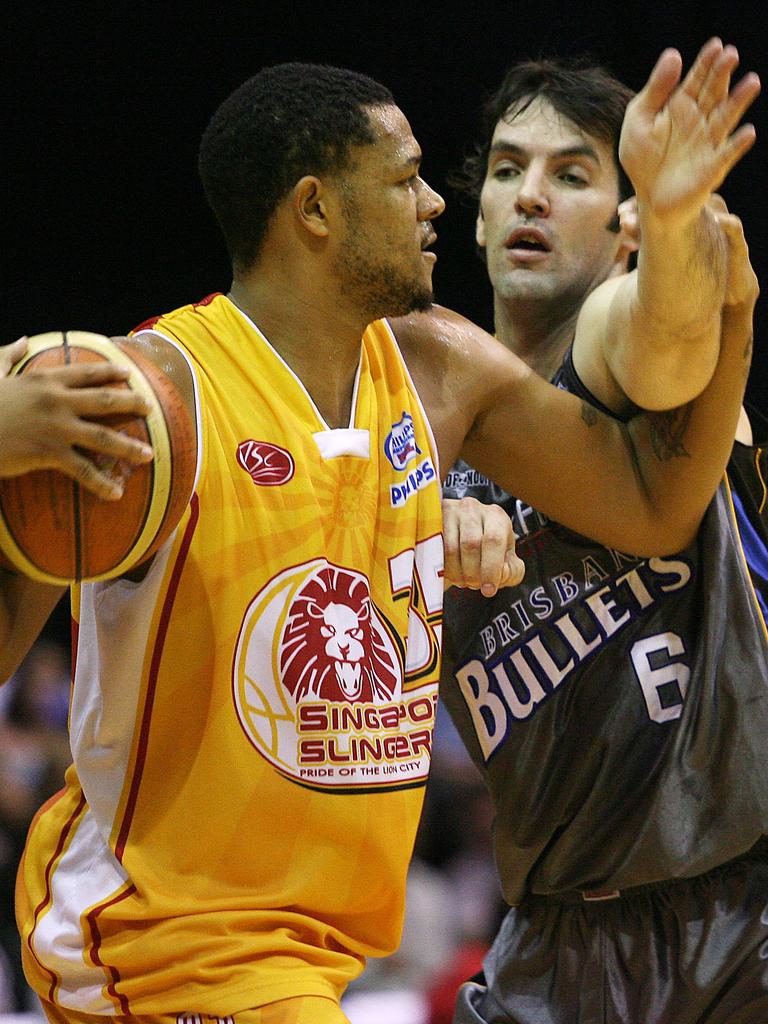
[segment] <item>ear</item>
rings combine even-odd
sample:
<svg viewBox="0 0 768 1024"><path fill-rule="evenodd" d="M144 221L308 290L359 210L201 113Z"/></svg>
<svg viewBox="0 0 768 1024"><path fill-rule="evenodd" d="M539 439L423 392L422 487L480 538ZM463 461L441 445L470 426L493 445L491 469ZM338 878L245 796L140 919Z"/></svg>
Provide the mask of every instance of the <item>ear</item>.
<svg viewBox="0 0 768 1024"><path fill-rule="evenodd" d="M310 234L318 239L329 235L327 192L321 179L307 174L297 182L292 191L292 206L299 224Z"/></svg>
<svg viewBox="0 0 768 1024"><path fill-rule="evenodd" d="M640 244L639 229L637 219L636 202L634 198L621 203L618 209L618 219L619 225L616 237L617 246L612 266L608 275L609 278L617 277L627 273L630 268L630 257L639 250Z"/></svg>
<svg viewBox="0 0 768 1024"><path fill-rule="evenodd" d="M482 209L482 207L479 207L476 222L476 241L478 246L485 249L486 243L484 219Z"/></svg>

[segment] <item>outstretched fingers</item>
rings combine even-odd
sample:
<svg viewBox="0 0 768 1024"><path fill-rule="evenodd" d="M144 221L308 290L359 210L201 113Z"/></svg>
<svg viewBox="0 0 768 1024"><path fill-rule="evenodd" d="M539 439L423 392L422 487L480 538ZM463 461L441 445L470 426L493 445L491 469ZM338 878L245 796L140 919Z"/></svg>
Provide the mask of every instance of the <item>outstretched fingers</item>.
<svg viewBox="0 0 768 1024"><path fill-rule="evenodd" d="M699 106L714 105L716 88L722 89L722 82L720 76L733 59L735 48L731 46L725 47L719 37L712 37L702 46L690 68L680 84L680 90ZM735 62L738 63L738 55Z"/></svg>
<svg viewBox="0 0 768 1024"><path fill-rule="evenodd" d="M673 48L666 48L658 59L643 89L638 93L633 102L647 116L653 116L662 110L679 82L682 69L682 58L679 52Z"/></svg>
<svg viewBox="0 0 768 1024"><path fill-rule="evenodd" d="M153 456L152 448L143 442L124 433L100 423L77 419L73 422L70 432L71 444L92 453L126 461L138 465L151 461Z"/></svg>
<svg viewBox="0 0 768 1024"><path fill-rule="evenodd" d="M756 98L761 90L761 83L758 75L753 72L748 72L734 87L731 91L712 111L709 116L709 130L714 145L719 146L732 133ZM754 128L751 125L747 126L754 133Z"/></svg>
<svg viewBox="0 0 768 1024"><path fill-rule="evenodd" d="M708 75L698 96L694 98L701 113L706 117L728 98L731 78L739 63L739 55L735 47L729 44L722 51L713 62Z"/></svg>
<svg viewBox="0 0 768 1024"><path fill-rule="evenodd" d="M98 364L77 364L65 367L40 369L16 378L0 378L3 391L3 447L0 453L0 476L12 476L35 470L58 470L101 498L116 499L122 494L122 477L131 465L139 465L152 461L153 453L149 445L123 431L120 425L148 414L150 404L143 395L121 385L127 372L113 366Z"/></svg>

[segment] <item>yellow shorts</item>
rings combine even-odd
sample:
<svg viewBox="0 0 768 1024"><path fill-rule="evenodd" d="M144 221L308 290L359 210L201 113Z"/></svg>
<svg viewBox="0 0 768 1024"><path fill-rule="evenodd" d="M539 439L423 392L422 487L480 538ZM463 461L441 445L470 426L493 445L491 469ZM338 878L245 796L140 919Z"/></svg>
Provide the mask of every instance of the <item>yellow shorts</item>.
<svg viewBox="0 0 768 1024"><path fill-rule="evenodd" d="M314 996L304 996L285 999L257 1008L240 1011L234 1016L217 1017L201 1014L170 1014L131 1016L120 1015L108 1016L87 1014L61 1007L41 999L42 1008L50 1024L350 1024L335 999Z"/></svg>

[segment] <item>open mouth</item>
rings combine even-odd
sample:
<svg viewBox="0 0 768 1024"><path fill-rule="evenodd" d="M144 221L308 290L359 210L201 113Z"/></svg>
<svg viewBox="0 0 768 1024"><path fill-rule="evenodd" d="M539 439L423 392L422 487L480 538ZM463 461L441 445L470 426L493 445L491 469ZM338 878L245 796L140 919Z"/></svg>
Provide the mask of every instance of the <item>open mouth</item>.
<svg viewBox="0 0 768 1024"><path fill-rule="evenodd" d="M526 239L521 239L509 248L521 249L521 250L545 252L549 251L542 243Z"/></svg>
<svg viewBox="0 0 768 1024"><path fill-rule="evenodd" d="M543 232L537 229L517 229L511 234L506 243L506 248L513 251L528 252L547 253L551 251L551 247L548 240Z"/></svg>

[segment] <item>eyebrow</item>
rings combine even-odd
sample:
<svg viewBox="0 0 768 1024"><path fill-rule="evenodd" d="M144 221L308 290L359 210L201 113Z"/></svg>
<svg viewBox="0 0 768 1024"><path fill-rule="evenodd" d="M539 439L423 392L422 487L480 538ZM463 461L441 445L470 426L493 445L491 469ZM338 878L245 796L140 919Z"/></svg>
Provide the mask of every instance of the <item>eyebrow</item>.
<svg viewBox="0 0 768 1024"><path fill-rule="evenodd" d="M577 145L566 147L553 151L550 156L558 159L581 156L591 158L596 164L601 165L599 154L591 145L585 143ZM506 140L501 139L491 145L489 152L489 158L500 153L505 153L517 156L525 156L529 152L524 148Z"/></svg>
<svg viewBox="0 0 768 1024"><path fill-rule="evenodd" d="M403 167L415 167L419 166L422 160L422 154L419 152L403 160Z"/></svg>

